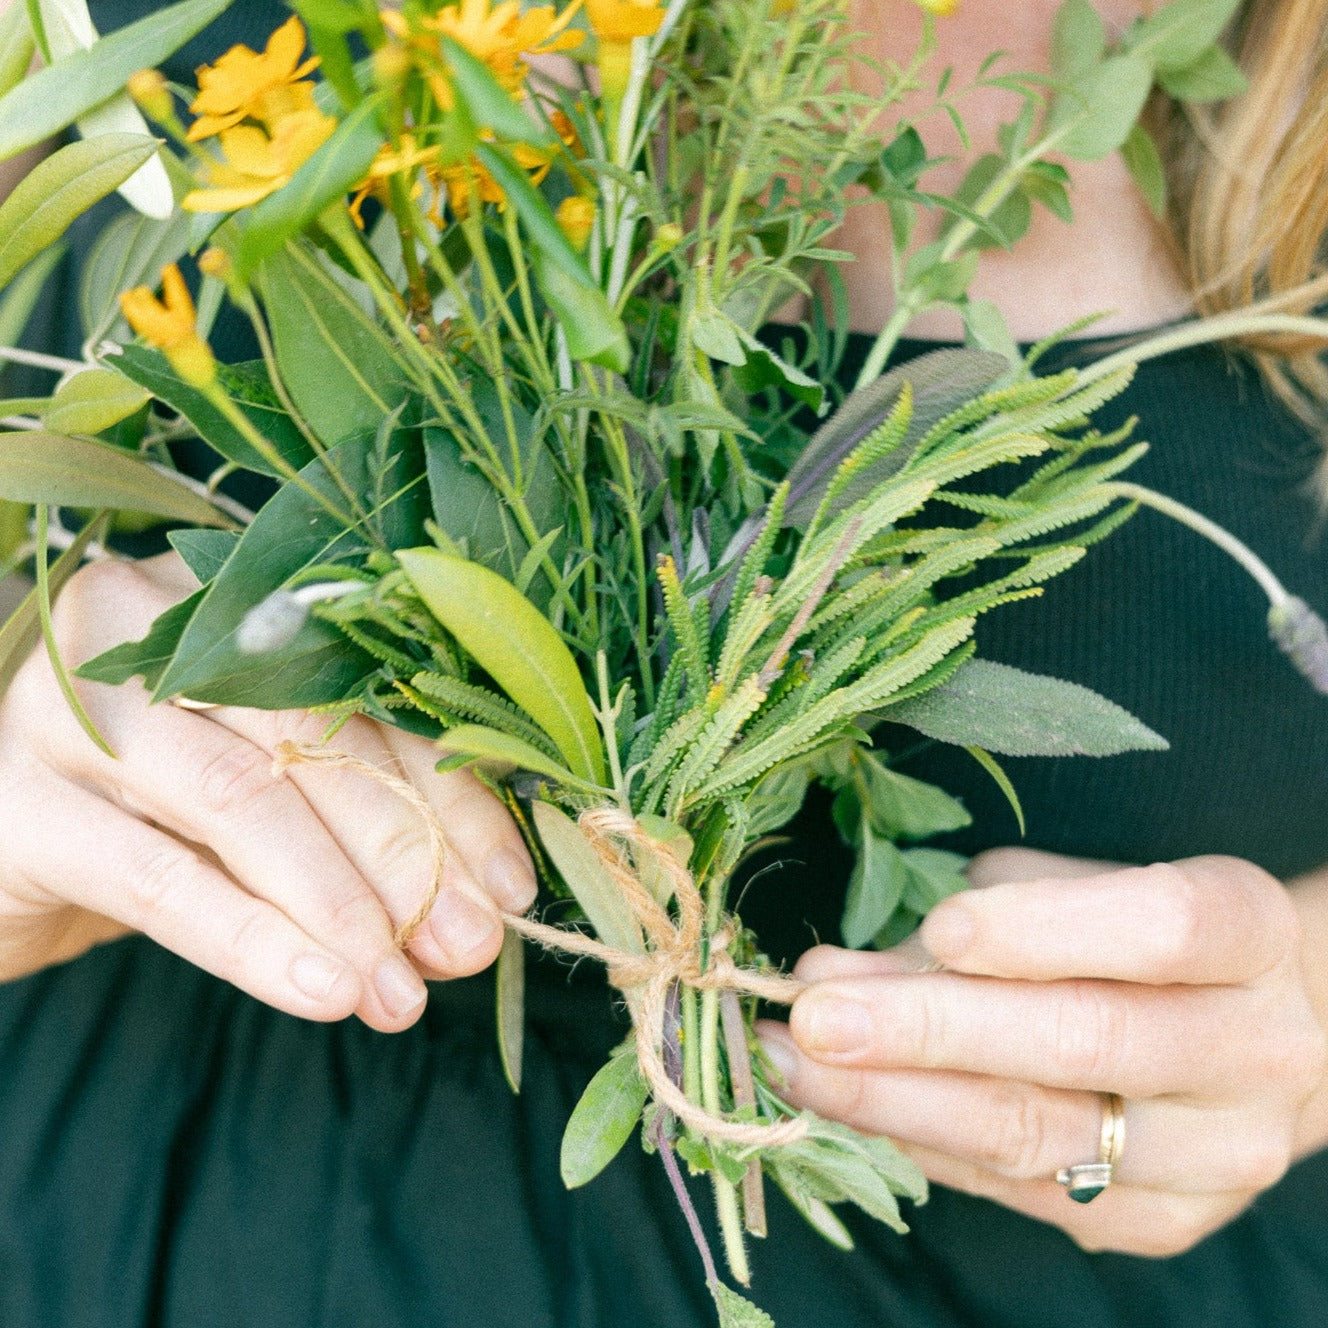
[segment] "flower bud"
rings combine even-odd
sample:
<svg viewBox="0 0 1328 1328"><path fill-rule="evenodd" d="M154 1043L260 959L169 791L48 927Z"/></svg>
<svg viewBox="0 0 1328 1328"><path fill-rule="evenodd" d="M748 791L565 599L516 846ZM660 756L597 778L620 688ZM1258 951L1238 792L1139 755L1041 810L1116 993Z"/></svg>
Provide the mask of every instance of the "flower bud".
<svg viewBox="0 0 1328 1328"><path fill-rule="evenodd" d="M1320 693L1328 694L1328 627L1317 613L1299 597L1289 596L1269 609L1268 621L1271 638L1292 660L1298 669Z"/></svg>
<svg viewBox="0 0 1328 1328"><path fill-rule="evenodd" d="M172 99L164 76L156 69L145 69L132 74L126 84L126 90L147 117L159 123L168 123L173 120L175 114Z"/></svg>
<svg viewBox="0 0 1328 1328"><path fill-rule="evenodd" d="M589 240L595 222L596 212L594 202L577 194L564 199L558 206L556 217L559 226L574 248L579 251L584 250Z"/></svg>

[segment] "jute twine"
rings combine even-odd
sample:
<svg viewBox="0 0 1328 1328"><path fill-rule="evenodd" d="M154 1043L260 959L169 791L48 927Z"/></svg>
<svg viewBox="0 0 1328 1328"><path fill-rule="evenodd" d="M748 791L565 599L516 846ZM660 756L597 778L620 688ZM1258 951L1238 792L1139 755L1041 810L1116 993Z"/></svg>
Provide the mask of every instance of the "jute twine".
<svg viewBox="0 0 1328 1328"><path fill-rule="evenodd" d="M726 951L735 933L730 923L713 933L703 965L705 905L693 876L667 845L651 838L630 813L608 805L583 812L577 823L642 929L647 943L643 953L625 952L581 933L540 923L519 914L499 910L506 927L552 951L589 957L604 963L610 983L622 992L633 1020L638 1064L655 1098L698 1135L743 1147L776 1147L796 1142L807 1135L807 1123L799 1118L764 1124L728 1120L691 1101L668 1073L662 1055L666 1006L674 983L701 989L731 990L790 1005L806 984L792 977L740 967ZM316 764L358 772L390 788L417 813L426 828L432 857L432 874L426 897L413 916L396 929L394 940L406 947L430 913L441 889L443 869L451 846L427 799L410 783L347 752L282 742L273 760L274 777L296 764ZM677 917L659 903L639 878L644 864L652 859L667 876L677 905Z"/></svg>

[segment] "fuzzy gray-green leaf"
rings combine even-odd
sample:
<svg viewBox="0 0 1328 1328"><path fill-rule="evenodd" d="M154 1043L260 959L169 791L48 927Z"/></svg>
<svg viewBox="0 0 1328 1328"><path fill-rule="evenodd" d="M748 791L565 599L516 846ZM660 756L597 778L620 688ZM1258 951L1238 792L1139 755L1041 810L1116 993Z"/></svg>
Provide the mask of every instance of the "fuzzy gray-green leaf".
<svg viewBox="0 0 1328 1328"><path fill-rule="evenodd" d="M560 1172L564 1183L569 1190L586 1184L603 1170L627 1141L641 1116L649 1090L632 1052L624 1051L614 1055L593 1077L575 1107L564 1132L560 1155Z"/></svg>

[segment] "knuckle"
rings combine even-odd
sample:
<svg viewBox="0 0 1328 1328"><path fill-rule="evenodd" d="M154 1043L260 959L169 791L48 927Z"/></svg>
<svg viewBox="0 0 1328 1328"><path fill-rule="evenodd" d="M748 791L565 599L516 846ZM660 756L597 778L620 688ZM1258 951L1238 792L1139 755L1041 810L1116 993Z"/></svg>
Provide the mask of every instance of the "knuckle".
<svg viewBox="0 0 1328 1328"><path fill-rule="evenodd" d="M1068 1086L1110 1089L1118 1080L1121 1049L1130 1046L1130 1020L1127 1003L1110 997L1100 984L1089 982L1067 983L1052 1025L1052 1055L1066 1077Z"/></svg>
<svg viewBox="0 0 1328 1328"><path fill-rule="evenodd" d="M1322 1081L1328 1057L1328 1040L1323 1029L1308 1011L1277 1037L1262 1036L1252 1039L1251 1048L1254 1054L1253 1076L1259 1082L1280 1086L1289 1096L1298 1101L1309 1095Z"/></svg>
<svg viewBox="0 0 1328 1328"><path fill-rule="evenodd" d="M256 902L244 909L240 918L231 929L226 939L225 948L237 971L252 970L254 958L262 948L262 941L267 928L263 907Z"/></svg>
<svg viewBox="0 0 1328 1328"><path fill-rule="evenodd" d="M404 882L413 885L424 876L431 861L427 838L417 825L398 822L383 829L377 838L367 859L372 864L374 875L384 881L395 885Z"/></svg>
<svg viewBox="0 0 1328 1328"><path fill-rule="evenodd" d="M1049 1151L1051 1132L1046 1098L1021 1086L1005 1085L996 1088L991 1126L979 1143L977 1160L990 1169L1014 1179L1044 1178L1048 1170L1045 1159Z"/></svg>
<svg viewBox="0 0 1328 1328"><path fill-rule="evenodd" d="M391 924L382 902L365 886L351 886L324 902L324 914L329 931L353 951L364 949L367 945L374 949L385 949L390 946Z"/></svg>
<svg viewBox="0 0 1328 1328"><path fill-rule="evenodd" d="M133 906L145 916L172 911L174 897L196 880L205 868L194 853L182 845L167 843L154 846L131 861L127 874L127 896Z"/></svg>
<svg viewBox="0 0 1328 1328"><path fill-rule="evenodd" d="M273 779L268 758L257 748L236 744L227 744L221 751L206 761L197 776L197 793L202 805L208 812L221 817L233 817L243 814L251 815L273 796L279 786Z"/></svg>
<svg viewBox="0 0 1328 1328"><path fill-rule="evenodd" d="M1152 906L1152 942L1158 958L1167 964L1180 964L1194 956L1203 944L1205 926L1208 915L1208 902L1205 893L1190 876L1174 864L1163 863L1144 869L1149 877L1147 894Z"/></svg>

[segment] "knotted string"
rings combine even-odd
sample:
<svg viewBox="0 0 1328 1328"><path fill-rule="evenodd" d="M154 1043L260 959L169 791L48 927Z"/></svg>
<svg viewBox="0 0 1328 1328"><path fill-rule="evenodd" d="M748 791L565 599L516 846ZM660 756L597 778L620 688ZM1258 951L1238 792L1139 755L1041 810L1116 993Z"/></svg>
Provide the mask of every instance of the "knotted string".
<svg viewBox="0 0 1328 1328"><path fill-rule="evenodd" d="M807 984L789 976L740 967L726 951L735 933L728 923L710 937L709 952L703 965L705 908L694 878L668 845L652 839L630 813L606 805L583 812L577 824L620 892L648 941L643 954L620 950L579 932L547 925L518 914L499 911L506 927L550 950L589 957L604 963L610 983L622 993L633 1019L638 1065L655 1098L690 1128L702 1136L743 1147L775 1147L805 1138L808 1126L801 1118L767 1124L730 1121L692 1102L669 1074L662 1055L667 998L675 982L698 989L734 990L789 1005ZM275 777L297 764L316 764L356 771L390 788L414 810L427 828L433 868L425 899L414 915L395 930L395 944L405 948L425 921L441 890L443 869L451 845L428 801L413 784L346 752L287 742L279 744L272 764ZM655 898L639 878L642 864L652 857L669 880L677 907L677 919Z"/></svg>

